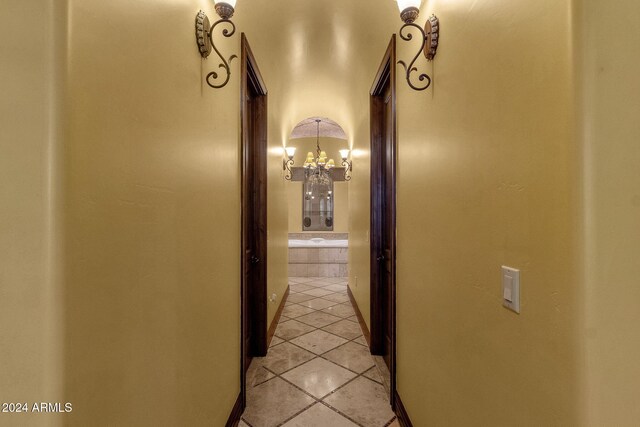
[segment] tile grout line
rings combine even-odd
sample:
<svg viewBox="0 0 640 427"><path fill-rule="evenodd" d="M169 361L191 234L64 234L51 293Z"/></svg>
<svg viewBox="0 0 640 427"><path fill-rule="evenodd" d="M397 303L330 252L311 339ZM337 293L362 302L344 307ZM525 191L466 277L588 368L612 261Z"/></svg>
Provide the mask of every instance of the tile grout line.
<svg viewBox="0 0 640 427"><path fill-rule="evenodd" d="M376 384L380 383L363 375L378 365L372 360L373 366L369 367L360 373L324 357L328 353L340 348L350 343L353 343L368 349L368 347L354 341L364 337L363 333L360 327L360 335L350 339L322 329L354 316L343 317L324 312L321 310L338 305L347 305L353 309L353 305L349 299L347 301L334 304L321 309L314 309L299 303L291 302L302 307L309 308L314 311L294 317L285 316L292 321L302 317L319 312L340 318L338 320L320 327L306 323L300 320L296 321L313 328L313 330L288 339L275 335L283 341L269 348L275 347L284 343L288 343L296 347L313 355L314 357L304 362L278 374L261 364L261 367L275 376L266 380L256 386L266 383L274 378L278 378L297 389L314 400L314 402L277 425L281 426L308 410L316 404L321 404L361 427L365 427L358 422L331 405L324 400L353 382L359 378L363 378ZM318 398L294 384L282 376L287 373L292 371L297 368L318 358L342 368L355 375L355 376L330 392L322 397ZM313 352L291 341L298 338L312 333L319 330L347 341L319 354ZM336 291L326 295L306 300L309 301L331 295L343 293L340 291ZM397 418L394 416L383 426L387 427ZM278 322L278 326L290 320L286 320L283 322ZM325 286L339 285L337 283L333 283ZM332 303L333 301L324 299ZM250 423L246 423L251 427ZM321 286L318 289L325 287Z"/></svg>
<svg viewBox="0 0 640 427"><path fill-rule="evenodd" d="M328 403L323 400L331 395L348 384L349 384L362 375L350 370L349 371L357 375L335 389L319 398L291 382L286 378L281 376L301 366L318 358L323 358L319 355L314 354L313 358L278 374L267 367L263 366L261 367L274 375L275 376L264 382L265 383L276 378L278 378L297 389L314 400L314 402L300 411L285 420L277 426L281 426L287 422L301 414L313 406L318 403L323 404L335 412L355 423L361 427L366 427L351 418L351 417L328 404ZM303 350L307 351L309 350L303 349ZM295 346L292 342L291 344Z"/></svg>

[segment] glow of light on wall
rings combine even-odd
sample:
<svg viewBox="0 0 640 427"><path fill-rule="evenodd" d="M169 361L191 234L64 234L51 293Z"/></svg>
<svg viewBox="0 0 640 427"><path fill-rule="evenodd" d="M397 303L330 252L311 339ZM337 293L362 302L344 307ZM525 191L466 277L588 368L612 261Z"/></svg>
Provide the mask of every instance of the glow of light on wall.
<svg viewBox="0 0 640 427"><path fill-rule="evenodd" d="M305 39L306 33L304 28L301 23L293 23L290 36L292 43L290 53L291 51L290 61L292 65L294 70L299 69L302 65L305 53Z"/></svg>
<svg viewBox="0 0 640 427"><path fill-rule="evenodd" d="M353 149L351 152L352 157L355 158L362 158L367 157L369 156L369 152L368 150L358 149Z"/></svg>
<svg viewBox="0 0 640 427"><path fill-rule="evenodd" d="M345 68L349 62L349 46L351 45L350 34L348 30L349 26L342 20L340 16L334 16L332 23L334 40L334 52L338 65Z"/></svg>
<svg viewBox="0 0 640 427"><path fill-rule="evenodd" d="M276 146L277 147L273 147L268 150L269 154L276 156L283 156L285 152L285 150L284 146L280 147Z"/></svg>

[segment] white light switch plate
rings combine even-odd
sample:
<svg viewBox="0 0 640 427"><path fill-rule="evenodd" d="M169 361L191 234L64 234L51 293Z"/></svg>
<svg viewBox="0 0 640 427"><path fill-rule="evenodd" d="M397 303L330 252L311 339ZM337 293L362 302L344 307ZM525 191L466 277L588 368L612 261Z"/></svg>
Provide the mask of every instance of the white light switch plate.
<svg viewBox="0 0 640 427"><path fill-rule="evenodd" d="M510 267L502 266L502 284L503 306L508 308L519 314L520 312L520 271Z"/></svg>

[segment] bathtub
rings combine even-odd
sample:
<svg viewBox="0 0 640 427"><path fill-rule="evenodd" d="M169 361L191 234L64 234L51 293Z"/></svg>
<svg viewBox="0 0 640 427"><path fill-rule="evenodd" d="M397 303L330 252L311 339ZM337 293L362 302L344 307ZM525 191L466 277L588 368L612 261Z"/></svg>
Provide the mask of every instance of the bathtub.
<svg viewBox="0 0 640 427"><path fill-rule="evenodd" d="M289 259L289 277L346 277L348 273L347 263L348 253L348 236L346 232L334 239L330 238L326 239L316 235L317 237L297 233L289 236L289 243L288 247Z"/></svg>
<svg viewBox="0 0 640 427"><path fill-rule="evenodd" d="M348 248L348 240L338 239L334 240L330 239L316 238L304 240L298 239L290 239L288 246L290 248Z"/></svg>

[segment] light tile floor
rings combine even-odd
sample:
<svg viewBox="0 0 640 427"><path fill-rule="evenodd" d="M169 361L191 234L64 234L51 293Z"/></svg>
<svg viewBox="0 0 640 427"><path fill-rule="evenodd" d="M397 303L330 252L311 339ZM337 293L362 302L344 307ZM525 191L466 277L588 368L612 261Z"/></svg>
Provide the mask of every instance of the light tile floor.
<svg viewBox="0 0 640 427"><path fill-rule="evenodd" d="M253 359L247 375L247 406L240 423L240 427L393 427L399 425L390 407L382 376L367 346L347 293L347 278L289 278L290 293L266 357Z"/></svg>

